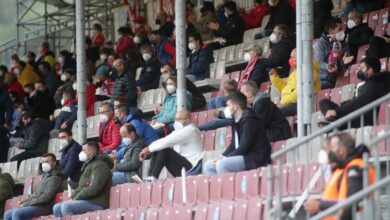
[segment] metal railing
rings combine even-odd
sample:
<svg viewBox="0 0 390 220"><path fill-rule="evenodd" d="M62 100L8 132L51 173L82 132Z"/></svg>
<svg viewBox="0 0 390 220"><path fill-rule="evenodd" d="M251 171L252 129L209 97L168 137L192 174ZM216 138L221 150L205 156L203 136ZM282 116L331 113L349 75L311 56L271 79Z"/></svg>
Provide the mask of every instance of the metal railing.
<svg viewBox="0 0 390 220"><path fill-rule="evenodd" d="M302 162L303 155L310 159L312 153L311 148L321 149L322 147L323 139L325 135L337 129L341 126L347 125L347 130L352 131L352 120L360 119L360 130L364 133L364 116L372 111L373 123L374 128L377 124L377 120L378 108L381 104L390 101L390 94L388 94L359 109L332 123L312 133L312 134L302 138L290 146L288 146L279 151L272 154L271 159L276 162L276 166L269 165L268 170L269 168L268 197L267 204L270 209L270 219L281 219L284 214L283 212L282 179L282 162L284 158L292 158L291 165L297 164L297 162ZM376 143L374 148L375 166L377 168L376 177L378 180L380 176L379 168L380 170L380 165L378 148ZM389 108L386 106L386 126L389 127ZM292 195L290 199L294 203L298 202L297 196ZM389 174L390 167L388 166L390 162L387 162L387 166L386 173ZM289 182L293 189L297 181ZM365 135L362 133L364 143L365 142L370 140L364 140ZM318 144L315 146L310 146L314 144ZM306 186L302 187L306 189Z"/></svg>

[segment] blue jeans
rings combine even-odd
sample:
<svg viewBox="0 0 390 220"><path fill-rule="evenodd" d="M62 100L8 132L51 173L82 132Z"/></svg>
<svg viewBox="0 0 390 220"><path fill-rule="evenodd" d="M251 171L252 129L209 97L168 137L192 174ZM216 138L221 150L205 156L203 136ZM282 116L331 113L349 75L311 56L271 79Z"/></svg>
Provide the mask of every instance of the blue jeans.
<svg viewBox="0 0 390 220"><path fill-rule="evenodd" d="M69 201L57 204L53 207L53 213L55 217L59 217L70 216L81 214L92 211L103 210L103 207L100 206L84 200L73 200Z"/></svg>
<svg viewBox="0 0 390 220"><path fill-rule="evenodd" d="M233 121L232 119L215 119L203 125L199 126L199 130L204 131L213 130L224 127L232 125Z"/></svg>
<svg viewBox="0 0 390 220"><path fill-rule="evenodd" d="M117 171L113 172L112 181L112 185L116 185L123 184L128 182L127 180L124 172L120 172Z"/></svg>
<svg viewBox="0 0 390 220"><path fill-rule="evenodd" d="M31 206L29 206L25 207L12 209L4 213L4 220L28 220L34 218L32 217L37 217L43 215L44 215L44 213L40 213L37 208L35 208Z"/></svg>
<svg viewBox="0 0 390 220"><path fill-rule="evenodd" d="M204 165L204 171L207 176L209 176L226 173L243 171L246 169L245 164L244 157L242 156L233 156L231 157L226 157L218 160L218 161L215 167L214 165L214 161L213 160L207 161Z"/></svg>
<svg viewBox="0 0 390 220"><path fill-rule="evenodd" d="M220 96L216 97L209 101L209 103L207 105L207 110L216 109L224 107L226 107L227 96Z"/></svg>

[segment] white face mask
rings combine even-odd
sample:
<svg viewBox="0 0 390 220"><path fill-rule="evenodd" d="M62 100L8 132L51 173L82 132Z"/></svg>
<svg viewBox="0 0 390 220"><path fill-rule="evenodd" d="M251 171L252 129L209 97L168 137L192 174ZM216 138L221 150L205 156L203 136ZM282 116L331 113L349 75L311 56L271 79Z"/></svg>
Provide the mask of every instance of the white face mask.
<svg viewBox="0 0 390 220"><path fill-rule="evenodd" d="M324 150L323 149L319 151L318 156L318 161L320 165L324 165L328 164L328 153Z"/></svg>
<svg viewBox="0 0 390 220"><path fill-rule="evenodd" d="M87 154L82 151L83 152L80 152L78 156L80 161L82 162L86 162L88 158Z"/></svg>
<svg viewBox="0 0 390 220"><path fill-rule="evenodd" d="M52 169L49 163L42 163L41 166L43 172L46 173L50 171Z"/></svg>
<svg viewBox="0 0 390 220"><path fill-rule="evenodd" d="M60 150L64 149L69 143L69 141L65 139L61 139L59 142L60 146Z"/></svg>
<svg viewBox="0 0 390 220"><path fill-rule="evenodd" d="M353 20L349 20L348 19L347 24L348 29L351 29L355 27L356 26L356 22Z"/></svg>
<svg viewBox="0 0 390 220"><path fill-rule="evenodd" d="M76 92L77 88L77 83L73 83L72 87Z"/></svg>
<svg viewBox="0 0 390 220"><path fill-rule="evenodd" d="M244 55L244 59L247 63L248 62L251 60L251 56L247 51Z"/></svg>
<svg viewBox="0 0 390 220"><path fill-rule="evenodd" d="M152 57L152 55L148 53L145 53L142 55L144 60L147 61Z"/></svg>
<svg viewBox="0 0 390 220"><path fill-rule="evenodd" d="M29 63L29 59L26 55L25 57L24 55L23 60L25 63Z"/></svg>
<svg viewBox="0 0 390 220"><path fill-rule="evenodd" d="M272 33L270 36L269 40L270 38L270 40L273 44L277 43L277 38L276 34Z"/></svg>
<svg viewBox="0 0 390 220"><path fill-rule="evenodd" d="M337 41L343 41L345 38L345 32L343 31L341 31L337 33L335 37Z"/></svg>
<svg viewBox="0 0 390 220"><path fill-rule="evenodd" d="M134 39L134 43L139 44L141 43L141 38L137 36L135 36Z"/></svg>
<svg viewBox="0 0 390 220"><path fill-rule="evenodd" d="M196 47L195 43L190 42L188 45L188 48L192 51L193 51L197 48Z"/></svg>
<svg viewBox="0 0 390 220"><path fill-rule="evenodd" d="M160 79L164 82L166 82L168 80L169 76L168 74L162 74L162 79Z"/></svg>
<svg viewBox="0 0 390 220"><path fill-rule="evenodd" d="M100 56L100 60L103 61L107 59L107 55L105 54L101 54Z"/></svg>
<svg viewBox="0 0 390 220"><path fill-rule="evenodd" d="M63 106L65 103L65 99L63 97L61 100L61 105Z"/></svg>
<svg viewBox="0 0 390 220"><path fill-rule="evenodd" d="M225 17L229 17L229 14L225 11L224 13Z"/></svg>
<svg viewBox="0 0 390 220"><path fill-rule="evenodd" d="M58 61L61 65L64 64L64 59L61 55L58 59Z"/></svg>
<svg viewBox="0 0 390 220"><path fill-rule="evenodd" d="M100 122L102 123L106 123L109 119L107 115L101 114L99 117Z"/></svg>
<svg viewBox="0 0 390 220"><path fill-rule="evenodd" d="M61 81L65 82L66 80L67 82L67 76L65 74L61 74Z"/></svg>
<svg viewBox="0 0 390 220"><path fill-rule="evenodd" d="M176 90L176 87L172 85L167 85L166 88L169 94L173 94Z"/></svg>
<svg viewBox="0 0 390 220"><path fill-rule="evenodd" d="M223 110L225 117L225 118L229 119L233 118L233 114L230 108L229 107L225 107L224 112Z"/></svg>
<svg viewBox="0 0 390 220"><path fill-rule="evenodd" d="M122 142L127 146L131 144L133 142L131 138L122 138Z"/></svg>
<svg viewBox="0 0 390 220"><path fill-rule="evenodd" d="M184 127L183 123L176 121L175 120L173 127L174 125L174 129L177 130L183 129Z"/></svg>
<svg viewBox="0 0 390 220"><path fill-rule="evenodd" d="M268 4L271 6L275 6L274 2L272 1L274 0L268 0Z"/></svg>
<svg viewBox="0 0 390 220"><path fill-rule="evenodd" d="M20 74L20 70L17 68L15 68L14 71L15 74Z"/></svg>

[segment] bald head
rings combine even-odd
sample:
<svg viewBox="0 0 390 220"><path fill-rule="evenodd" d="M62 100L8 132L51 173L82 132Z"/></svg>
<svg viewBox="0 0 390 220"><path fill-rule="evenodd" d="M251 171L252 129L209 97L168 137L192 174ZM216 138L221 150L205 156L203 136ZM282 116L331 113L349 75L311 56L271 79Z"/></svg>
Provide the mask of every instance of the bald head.
<svg viewBox="0 0 390 220"><path fill-rule="evenodd" d="M179 110L179 112L178 110L176 114L175 121L177 121L183 123L183 125L187 125L190 124L190 118L191 116L189 111L185 110Z"/></svg>

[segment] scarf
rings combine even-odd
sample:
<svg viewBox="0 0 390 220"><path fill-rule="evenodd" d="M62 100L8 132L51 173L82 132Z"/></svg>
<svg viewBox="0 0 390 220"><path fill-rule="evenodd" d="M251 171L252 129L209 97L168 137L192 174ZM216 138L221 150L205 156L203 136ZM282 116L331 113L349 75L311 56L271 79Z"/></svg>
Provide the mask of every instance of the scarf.
<svg viewBox="0 0 390 220"><path fill-rule="evenodd" d="M240 80L238 84L237 89L240 90L243 84L247 81L248 81L251 75L257 61L260 57L261 56L255 55L249 62L246 67Z"/></svg>

